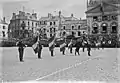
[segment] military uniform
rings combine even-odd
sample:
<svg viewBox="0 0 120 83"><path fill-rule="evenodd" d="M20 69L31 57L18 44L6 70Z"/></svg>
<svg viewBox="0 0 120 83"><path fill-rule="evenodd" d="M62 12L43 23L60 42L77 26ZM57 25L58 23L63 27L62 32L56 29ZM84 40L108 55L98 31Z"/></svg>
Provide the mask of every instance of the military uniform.
<svg viewBox="0 0 120 83"><path fill-rule="evenodd" d="M77 42L76 45L75 54L75 56L77 52L79 56L80 55L79 52L80 46L80 42Z"/></svg>
<svg viewBox="0 0 120 83"><path fill-rule="evenodd" d="M91 45L89 40L87 43L87 46L88 56L91 56L90 52L91 50Z"/></svg>
<svg viewBox="0 0 120 83"><path fill-rule="evenodd" d="M53 54L55 46L55 44L53 44L49 49L49 50L51 53L52 58L54 55Z"/></svg>
<svg viewBox="0 0 120 83"><path fill-rule="evenodd" d="M40 42L38 44L38 59L42 58L41 57L42 46Z"/></svg>
<svg viewBox="0 0 120 83"><path fill-rule="evenodd" d="M27 46L21 42L23 41L19 41L16 45L18 46L19 56L20 62L23 62L23 58L24 48L25 47Z"/></svg>

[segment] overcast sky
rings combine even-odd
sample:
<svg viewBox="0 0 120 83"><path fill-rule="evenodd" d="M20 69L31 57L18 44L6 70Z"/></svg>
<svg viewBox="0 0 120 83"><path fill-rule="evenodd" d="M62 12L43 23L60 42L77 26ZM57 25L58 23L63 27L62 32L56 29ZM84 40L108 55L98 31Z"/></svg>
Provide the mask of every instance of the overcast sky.
<svg viewBox="0 0 120 83"><path fill-rule="evenodd" d="M32 13L34 9L34 13L35 11L38 15L40 19L41 16L47 16L48 13L53 13L51 14L57 15L59 10L61 10L63 15L66 16L70 16L71 14L72 13L73 13L75 17L79 18L82 17L80 18L85 18L85 13L84 13L86 10L86 6L87 0L0 0L0 3L2 3L2 8L1 8L1 5L0 8L0 13L2 12L1 9L2 9L3 9L3 16L5 16L8 22L11 17L13 12L18 13L19 10L23 10L23 6L25 7L24 10L28 12L31 12Z"/></svg>

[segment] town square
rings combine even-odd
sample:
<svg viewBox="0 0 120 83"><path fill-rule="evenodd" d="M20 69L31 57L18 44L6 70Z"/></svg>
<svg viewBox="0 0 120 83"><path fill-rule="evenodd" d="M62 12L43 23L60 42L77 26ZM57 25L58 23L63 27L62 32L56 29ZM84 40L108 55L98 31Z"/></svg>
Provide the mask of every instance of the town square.
<svg viewBox="0 0 120 83"><path fill-rule="evenodd" d="M120 83L120 8L120 0L87 0L83 1L73 0L69 0L61 1L57 0L43 1L40 4L36 3L42 0L30 0L12 1L4 0L0 2L0 83L22 83L26 82L30 83L49 82L69 82L74 83L72 82L91 83Z"/></svg>

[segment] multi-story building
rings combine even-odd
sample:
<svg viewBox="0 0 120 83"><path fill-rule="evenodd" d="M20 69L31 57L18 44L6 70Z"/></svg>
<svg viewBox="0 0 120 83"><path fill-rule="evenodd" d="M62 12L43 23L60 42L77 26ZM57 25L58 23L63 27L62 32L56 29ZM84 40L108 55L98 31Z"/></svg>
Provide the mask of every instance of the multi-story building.
<svg viewBox="0 0 120 83"><path fill-rule="evenodd" d="M4 16L3 20L0 20L0 38L8 38L8 23L6 23L5 18Z"/></svg>
<svg viewBox="0 0 120 83"><path fill-rule="evenodd" d="M40 30L45 34L43 35L47 36L48 38L51 37L57 30L60 34L59 35L59 37L66 35L67 33L72 34L74 34L76 36L80 36L81 33L85 33L87 29L86 26L87 25L86 20L84 20L78 19L73 16L73 15L72 13L70 17L64 17L61 13L61 11L59 11L59 15L54 16L51 14L49 12L47 17L41 17L39 21L39 26Z"/></svg>
<svg viewBox="0 0 120 83"><path fill-rule="evenodd" d="M21 11L19 11L19 14L13 13L12 19L10 20L9 29L9 38L25 38L34 36L36 33L36 29L37 31L38 25L37 14L35 13L32 14Z"/></svg>
<svg viewBox="0 0 120 83"><path fill-rule="evenodd" d="M119 35L120 33L120 0L90 0L88 4L86 14L87 20L88 30L88 34L93 35L110 35L108 34Z"/></svg>

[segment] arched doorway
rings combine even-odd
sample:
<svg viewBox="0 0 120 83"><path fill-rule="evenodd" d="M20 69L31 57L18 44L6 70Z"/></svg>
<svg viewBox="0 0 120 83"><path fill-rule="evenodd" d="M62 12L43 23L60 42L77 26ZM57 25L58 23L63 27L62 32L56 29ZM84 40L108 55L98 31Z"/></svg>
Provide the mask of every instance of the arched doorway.
<svg viewBox="0 0 120 83"><path fill-rule="evenodd" d="M117 28L118 26L116 22L113 22L111 25L111 33L117 33Z"/></svg>
<svg viewBox="0 0 120 83"><path fill-rule="evenodd" d="M108 27L107 23L104 23L101 25L102 29L102 33L107 33L107 27Z"/></svg>
<svg viewBox="0 0 120 83"><path fill-rule="evenodd" d="M96 23L92 25L93 30L92 31L93 34L97 34L99 31L98 27L99 27L97 23Z"/></svg>

